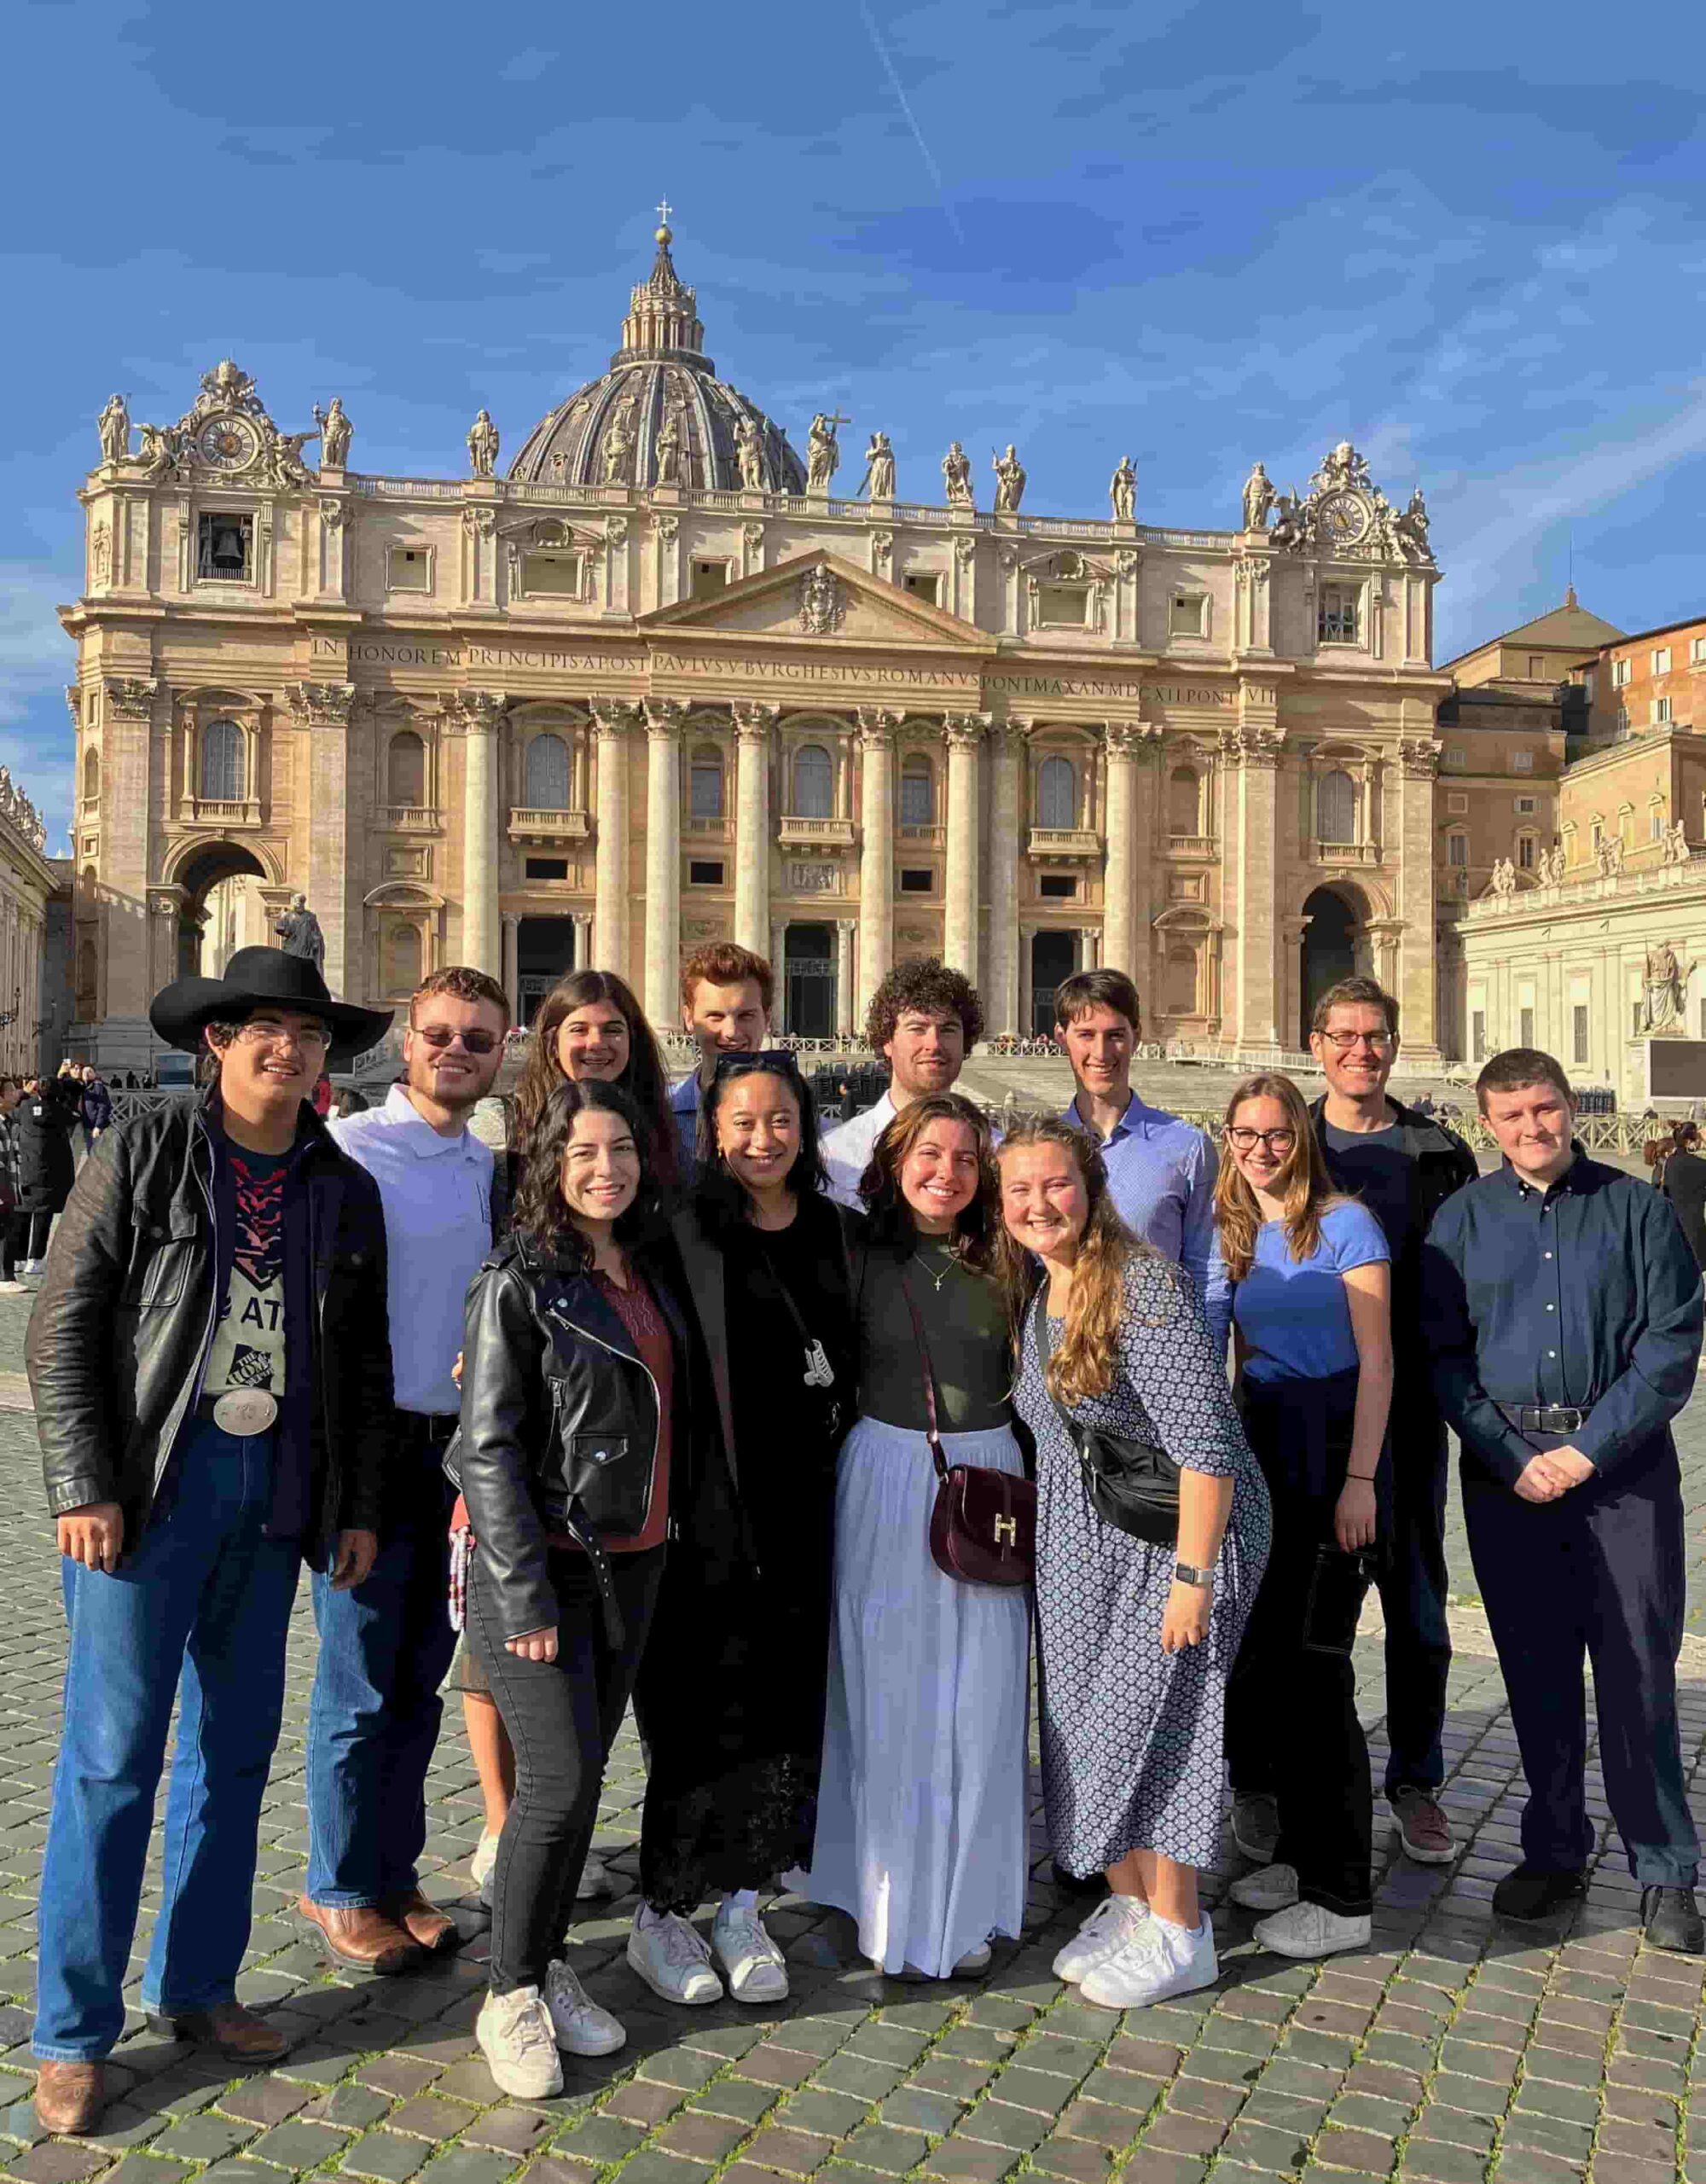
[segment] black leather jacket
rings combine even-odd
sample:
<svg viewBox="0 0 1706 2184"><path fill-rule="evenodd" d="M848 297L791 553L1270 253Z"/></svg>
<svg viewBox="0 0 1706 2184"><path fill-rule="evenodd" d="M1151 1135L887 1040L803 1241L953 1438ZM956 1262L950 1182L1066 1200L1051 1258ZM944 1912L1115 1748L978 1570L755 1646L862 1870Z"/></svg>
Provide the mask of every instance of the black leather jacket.
<svg viewBox="0 0 1706 2184"><path fill-rule="evenodd" d="M215 1325L217 1264L210 1103L181 1100L106 1131L80 1171L54 1240L44 1281L32 1312L26 1346L49 1507L55 1515L97 1502L118 1501L124 1511L125 1556L136 1549L200 1379ZM377 1529L394 1438L384 1219L377 1185L336 1147L319 1119L305 1106L299 1179L306 1194L313 1287L311 1453L320 1537L306 1543L315 1554L339 1529Z"/></svg>
<svg viewBox="0 0 1706 2184"><path fill-rule="evenodd" d="M506 1638L556 1624L560 1612L547 1563L547 1531L566 1532L589 1551L609 1618L615 1607L600 1536L639 1528L611 1518L617 1508L631 1509L634 1483L649 1479L657 1460L659 1407L656 1385L621 1321L589 1275L513 1232L485 1263L470 1287L467 1301L460 1427L444 1465L464 1496L476 1542L483 1591ZM688 1408L689 1336L679 1304L653 1260L642 1265L675 1344L671 1480L682 1479ZM611 1474L602 1493L597 1474L607 1460Z"/></svg>

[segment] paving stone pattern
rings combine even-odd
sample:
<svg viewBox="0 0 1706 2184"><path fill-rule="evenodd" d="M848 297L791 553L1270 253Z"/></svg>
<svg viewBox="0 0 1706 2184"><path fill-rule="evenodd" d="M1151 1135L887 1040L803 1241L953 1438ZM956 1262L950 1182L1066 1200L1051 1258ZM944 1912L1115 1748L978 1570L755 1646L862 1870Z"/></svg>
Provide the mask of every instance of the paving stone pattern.
<svg viewBox="0 0 1706 2184"><path fill-rule="evenodd" d="M1039 1811L1026 1931L976 1984L885 1981L856 1960L847 1920L781 1896L769 1920L790 1960L793 1995L772 2016L740 2008L666 2009L627 1970L622 1951L631 1901L600 1908L576 1928L574 1957L593 1992L625 2020L630 2045L604 2063L569 2062L564 2096L533 2105L500 2098L472 2039L484 1978L485 1931L466 1891L480 1805L459 1727L449 1722L432 1780L427 1891L458 1908L465 1948L420 1975L365 1983L332 1971L292 1914L306 1854L302 1741L315 1640L305 1592L294 1622L290 1705L263 1820L255 1927L241 1992L298 2039L282 2068L248 2077L133 2024L113 2062L123 2091L100 2133L82 2140L44 2140L30 2106L35 1902L56 1741L63 1623L30 1418L0 1414L0 1504L9 1513L9 1626L0 1691L0 2174L31 2184L272 2184L310 2172L384 2184L770 2184L820 2175L843 2184L995 2184L1012 2175L1091 2184L1117 2174L1139 2184L1252 2184L1259 2177L1401 2177L1430 2184L1656 2184L1706 2176L1706 2094L1695 2116L1703 1967L1639 1946L1636 1895L1595 1787L1603 1838L1589 1896L1574 1915L1546 1930L1500 1927L1489 1910L1493 1883L1515 1859L1522 1780L1494 1663L1461 1653L1453 1672L1447 1796L1467 1847L1453 1869L1407 1864L1382 1827L1375 1934L1368 1950L1302 1966L1251 1951L1249 1916L1227 1905L1216 1913L1224 1976L1212 1992L1125 2016L1087 2006L1049 1975L1051 1956L1082 1914L1054 1891ZM631 1734L617 1751L601 1809L597 1846L632 1883L644 1769ZM1684 1422L1691 1510L1706 1490L1706 1413ZM1684 1736L1696 1780L1706 1738L1706 1685L1684 1687ZM0 1370L16 1368L25 1307L0 1299ZM1363 1647L1358 1682L1378 1746L1379 1661ZM131 1970L139 1978L160 1881L154 1867ZM1472 1591L1459 1537L1456 1582Z"/></svg>

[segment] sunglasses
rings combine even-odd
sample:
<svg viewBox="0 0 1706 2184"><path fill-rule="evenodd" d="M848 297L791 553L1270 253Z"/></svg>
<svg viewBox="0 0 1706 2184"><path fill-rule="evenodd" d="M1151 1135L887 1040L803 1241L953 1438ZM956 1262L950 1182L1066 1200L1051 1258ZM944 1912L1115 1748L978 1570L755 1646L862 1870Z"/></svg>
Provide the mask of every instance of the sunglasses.
<svg viewBox="0 0 1706 2184"><path fill-rule="evenodd" d="M489 1054L502 1044L502 1036L482 1029L461 1030L438 1025L421 1026L410 1025L411 1032L436 1051L445 1049L459 1040L467 1052L473 1055L484 1056Z"/></svg>
<svg viewBox="0 0 1706 2184"><path fill-rule="evenodd" d="M797 1060L790 1050L767 1048L755 1052L722 1055L718 1059L714 1073L714 1082L757 1072L780 1075L798 1082L803 1081Z"/></svg>

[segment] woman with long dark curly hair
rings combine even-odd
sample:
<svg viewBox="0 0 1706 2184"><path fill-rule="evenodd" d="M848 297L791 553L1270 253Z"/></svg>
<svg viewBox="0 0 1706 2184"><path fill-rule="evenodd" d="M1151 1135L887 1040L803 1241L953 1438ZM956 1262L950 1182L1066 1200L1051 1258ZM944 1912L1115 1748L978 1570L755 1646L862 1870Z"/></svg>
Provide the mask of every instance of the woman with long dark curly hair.
<svg viewBox="0 0 1706 2184"><path fill-rule="evenodd" d="M969 1100L936 1092L912 1100L881 1133L861 1185L870 1227L854 1264L860 1359L859 1417L840 1454L836 1490L833 1619L823 1768L811 1867L803 1892L856 1919L862 1953L891 1973L972 1977L989 1964L991 1936L1020 1932L1027 1879L1024 1792L1029 1602L1025 1590L961 1583L937 1567L927 1539L937 1481L930 1444L931 1390L946 1461L1019 1473L1024 1463L1010 1424L1011 1348L1006 1305L989 1270L996 1208L989 1124Z"/></svg>
<svg viewBox="0 0 1706 2184"><path fill-rule="evenodd" d="M517 1786L496 1851L489 1994L476 2034L501 2088L516 2098L545 2098L562 2086L558 2053L606 2054L624 2044L624 2027L588 1995L561 1954L562 1937L591 1834L606 1760L627 1704L653 1612L693 1403L687 1321L644 1245L657 1231L657 1190L641 1114L620 1089L595 1081L563 1083L547 1100L536 1124L509 1234L471 1284L466 1310L461 1426L450 1455L475 1542L467 1572L466 1612L469 1639L516 1752Z"/></svg>
<svg viewBox="0 0 1706 2184"><path fill-rule="evenodd" d="M552 1094L564 1081L614 1083L633 1101L647 1136L648 1169L658 1185L667 1189L677 1181L676 1134L669 1107L669 1082L654 1035L630 985L615 973L589 968L568 972L544 998L531 1026L529 1052L514 1097L514 1142L524 1153Z"/></svg>

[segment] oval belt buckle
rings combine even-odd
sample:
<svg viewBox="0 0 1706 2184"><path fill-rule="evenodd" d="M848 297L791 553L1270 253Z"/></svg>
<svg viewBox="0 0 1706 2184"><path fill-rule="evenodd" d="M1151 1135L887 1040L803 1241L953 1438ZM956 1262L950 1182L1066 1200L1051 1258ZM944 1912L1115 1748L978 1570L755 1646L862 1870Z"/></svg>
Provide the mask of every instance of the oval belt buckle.
<svg viewBox="0 0 1706 2184"><path fill-rule="evenodd" d="M213 1406L213 1422L223 1431L238 1438L248 1438L264 1431L276 1421L279 1407L276 1397L264 1390L229 1391L218 1397Z"/></svg>

